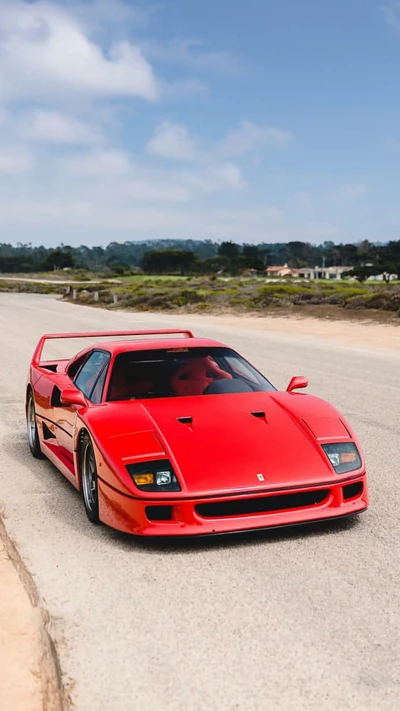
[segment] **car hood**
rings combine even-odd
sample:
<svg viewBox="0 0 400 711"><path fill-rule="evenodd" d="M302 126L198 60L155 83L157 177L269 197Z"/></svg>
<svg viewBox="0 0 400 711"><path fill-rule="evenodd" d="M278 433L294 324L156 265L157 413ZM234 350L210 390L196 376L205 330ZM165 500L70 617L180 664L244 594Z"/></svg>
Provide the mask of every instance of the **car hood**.
<svg viewBox="0 0 400 711"><path fill-rule="evenodd" d="M182 486L182 495L209 495L237 491L260 491L272 488L283 488L329 481L337 477L320 445L319 439L349 439L350 434L339 418L339 413L328 404L311 396L276 392L201 396L171 399L149 400L135 406L140 407L141 431L155 434L151 448L155 458L165 456L171 460ZM126 463L134 453L130 446L132 429L119 439ZM120 413L127 429L134 402L123 405L124 414ZM157 450L157 441L161 446Z"/></svg>

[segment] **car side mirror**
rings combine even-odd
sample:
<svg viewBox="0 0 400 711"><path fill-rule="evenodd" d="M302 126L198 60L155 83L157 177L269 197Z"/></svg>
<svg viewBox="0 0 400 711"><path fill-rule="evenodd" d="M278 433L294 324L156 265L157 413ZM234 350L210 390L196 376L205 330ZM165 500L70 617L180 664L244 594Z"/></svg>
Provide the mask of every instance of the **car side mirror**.
<svg viewBox="0 0 400 711"><path fill-rule="evenodd" d="M61 392L60 400L62 404L67 406L74 405L86 407L87 405L86 398L80 390L76 389L66 389Z"/></svg>
<svg viewBox="0 0 400 711"><path fill-rule="evenodd" d="M291 380L287 388L287 392L290 393L297 389L306 388L308 385L308 379L303 376L294 376Z"/></svg>

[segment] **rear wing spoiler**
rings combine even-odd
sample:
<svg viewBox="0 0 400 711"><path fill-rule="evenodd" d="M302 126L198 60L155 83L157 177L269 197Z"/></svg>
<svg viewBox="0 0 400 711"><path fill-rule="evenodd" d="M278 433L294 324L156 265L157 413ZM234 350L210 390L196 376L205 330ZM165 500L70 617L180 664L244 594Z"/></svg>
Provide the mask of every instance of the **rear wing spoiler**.
<svg viewBox="0 0 400 711"><path fill-rule="evenodd" d="M193 334L190 330L182 329L155 329L151 330L119 331L106 331L84 332L62 333L45 334L41 337L37 345L32 358L32 365L39 365L40 363L42 354L46 341L54 339L94 338L103 337L120 337L131 336L136 337L153 336L176 335L181 335L187 338L194 338Z"/></svg>

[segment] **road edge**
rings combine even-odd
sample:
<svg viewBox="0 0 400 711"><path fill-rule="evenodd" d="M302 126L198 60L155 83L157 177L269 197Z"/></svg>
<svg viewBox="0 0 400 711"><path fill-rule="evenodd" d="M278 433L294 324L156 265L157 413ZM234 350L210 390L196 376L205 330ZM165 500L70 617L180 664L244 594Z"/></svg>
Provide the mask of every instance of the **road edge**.
<svg viewBox="0 0 400 711"><path fill-rule="evenodd" d="M72 707L70 698L63 687L61 667L55 643L49 630L51 619L50 615L44 606L33 578L26 566L14 542L8 533L3 519L0 514L0 538L9 557L27 594L33 608L39 612L40 642L41 651L39 661L41 680L41 687L43 711L69 711Z"/></svg>

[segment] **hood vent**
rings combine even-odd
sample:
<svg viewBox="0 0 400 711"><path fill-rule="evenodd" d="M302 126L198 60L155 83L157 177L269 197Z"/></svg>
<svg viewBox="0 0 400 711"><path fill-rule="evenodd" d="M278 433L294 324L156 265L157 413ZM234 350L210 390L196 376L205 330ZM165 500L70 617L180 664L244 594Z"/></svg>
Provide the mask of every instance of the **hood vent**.
<svg viewBox="0 0 400 711"><path fill-rule="evenodd" d="M251 412L251 415L257 419L264 420L265 424L267 422L265 412L263 411L254 411L256 412Z"/></svg>

